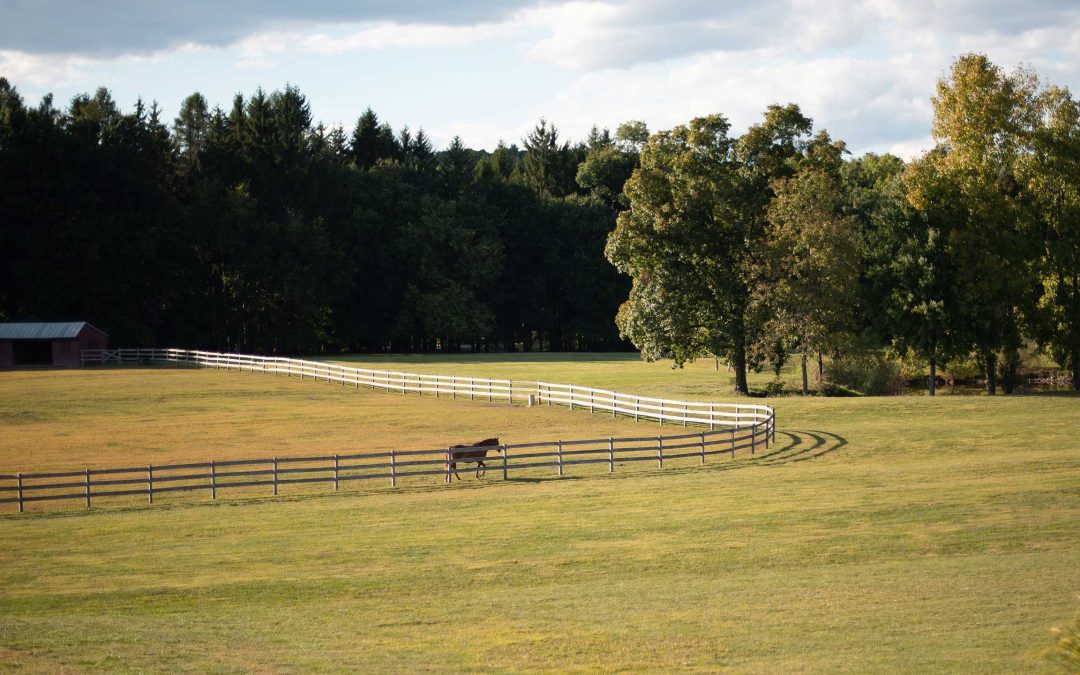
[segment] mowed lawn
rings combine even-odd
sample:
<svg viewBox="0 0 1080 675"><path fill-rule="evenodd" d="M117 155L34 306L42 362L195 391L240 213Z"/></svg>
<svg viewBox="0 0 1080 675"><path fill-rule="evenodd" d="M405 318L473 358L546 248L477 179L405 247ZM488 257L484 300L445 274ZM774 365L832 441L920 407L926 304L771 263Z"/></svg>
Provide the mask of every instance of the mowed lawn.
<svg viewBox="0 0 1080 675"><path fill-rule="evenodd" d="M755 459L715 460L706 465L545 480L468 480L459 484L156 505L33 511L0 515L0 668L40 671L461 671L537 670L995 672L1039 669L1038 651L1052 643L1051 627L1066 623L1080 605L1080 398L1072 396L772 400L779 419L778 446ZM658 430L655 426L562 409L539 410L360 391L255 374L161 369L0 373L0 471L49 463L111 464L123 455L213 457L335 451L356 447L353 426L362 425L370 438L405 437L420 444L506 424L524 438ZM604 382L599 363L549 364L560 380L643 392L628 360ZM663 378L709 376L640 364L639 381L677 398L699 384L665 387ZM460 364L416 363L452 374Z"/></svg>

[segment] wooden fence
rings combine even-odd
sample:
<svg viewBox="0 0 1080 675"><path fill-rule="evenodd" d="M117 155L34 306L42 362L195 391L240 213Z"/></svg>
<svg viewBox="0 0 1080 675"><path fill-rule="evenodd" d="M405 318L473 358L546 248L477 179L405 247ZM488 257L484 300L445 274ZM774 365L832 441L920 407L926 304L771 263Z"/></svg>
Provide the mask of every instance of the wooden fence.
<svg viewBox="0 0 1080 675"><path fill-rule="evenodd" d="M394 487L402 477L441 476L451 480L450 450L443 448L427 450L391 450L387 452L309 457L281 457L97 469L0 475L0 504L17 504L20 513L32 502L81 499L89 509L94 499L128 496L144 496L151 505L157 496L177 492L201 492L216 500L219 491L258 488L277 494L282 485L314 483L332 484L334 491L353 481L387 481ZM734 460L737 452L748 449L751 455L775 442L774 416L745 426L683 434L539 442L490 446L485 461L488 469L508 480L512 473L530 469L548 469L560 476L577 465L606 465L608 472L615 472L615 467L653 461L661 470L666 462L681 459L699 459L703 465L710 456L722 455ZM455 459L458 472L474 471L476 459Z"/></svg>
<svg viewBox="0 0 1080 675"><path fill-rule="evenodd" d="M559 476L575 465L606 464L609 472L622 465L656 461L658 469L667 461L699 457L702 464L712 455L731 455L748 448L751 456L775 442L775 413L769 406L681 401L646 397L575 385L434 375L364 369L308 360L175 349L83 350L83 365L164 361L202 367L269 373L406 394L412 393L495 402L557 405L653 421L708 426L708 430L683 434L506 444L488 448L487 465L507 480L512 472L553 467ZM156 495L178 492L205 491L215 500L219 491L271 486L274 496L282 485L332 482L335 491L352 481L381 480L396 486L400 478L420 476L451 476L449 449L393 450L379 453L217 461L59 472L41 472L0 475L0 504L17 504L20 512L32 501L82 500L89 509L94 498L142 496L152 504ZM475 469L475 459L457 459L458 470Z"/></svg>
<svg viewBox="0 0 1080 675"><path fill-rule="evenodd" d="M441 396L490 402L521 403L529 405L564 405L569 407L632 417L636 420L647 420L688 425L704 425L714 430L718 427L739 427L775 419L773 408L762 405L681 401L648 397L574 385L422 374L366 369L310 360L176 349L114 349L110 350L82 350L83 365L164 361L201 367L277 374L356 387L366 387L395 393Z"/></svg>

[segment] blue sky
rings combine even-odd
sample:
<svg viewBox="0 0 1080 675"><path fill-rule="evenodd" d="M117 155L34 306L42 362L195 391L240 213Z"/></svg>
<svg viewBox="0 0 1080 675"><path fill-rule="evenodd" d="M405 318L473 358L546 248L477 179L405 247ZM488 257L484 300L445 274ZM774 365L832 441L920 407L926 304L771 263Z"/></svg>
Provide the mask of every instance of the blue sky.
<svg viewBox="0 0 1080 675"><path fill-rule="evenodd" d="M139 0L6 0L0 7L0 74L13 82L30 104L51 91L62 106L75 94L106 86L126 110L140 97L157 101L171 120L184 96L199 90L213 103L227 108L234 94L295 84L309 99L315 119L349 128L368 105L395 127L424 128L440 148L458 133L471 148L518 142L543 115L570 138L582 138L593 124L612 128L629 119L642 119L655 131L682 123L694 116L720 112L730 117L736 132L755 122L767 104L793 101L854 152L891 151L909 158L929 146L933 86L960 52L980 51L1008 70L1022 63L1033 67L1048 82L1080 89L1080 2L1055 0L763 0L640 2L490 0L485 2L311 0L303 5L279 0L193 0L165 5Z"/></svg>

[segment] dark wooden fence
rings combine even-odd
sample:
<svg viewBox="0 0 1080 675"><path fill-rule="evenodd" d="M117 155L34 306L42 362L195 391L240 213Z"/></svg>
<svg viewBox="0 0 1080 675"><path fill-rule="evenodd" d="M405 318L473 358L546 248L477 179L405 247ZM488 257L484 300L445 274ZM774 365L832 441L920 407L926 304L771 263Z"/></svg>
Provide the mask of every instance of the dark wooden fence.
<svg viewBox="0 0 1080 675"><path fill-rule="evenodd" d="M82 502L89 509L95 499L143 495L151 505L157 496L178 492L201 492L211 499L217 499L219 491L262 489L277 495L282 486L296 484L332 484L334 490L357 481L388 481L392 487L406 477L435 476L451 479L448 448L425 450L394 450L378 453L252 459L94 469L60 472L41 472L0 475L0 504L16 504L20 512L33 502L65 500ZM581 465L605 465L609 473L618 466L655 462L661 470L666 461L699 458L702 465L711 456L726 456L733 460L739 450L749 450L750 457L775 442L775 414L744 427L681 434L492 445L484 461L488 471L509 480L515 472L532 469L547 469L561 476ZM458 472L476 471L476 459L455 459Z"/></svg>

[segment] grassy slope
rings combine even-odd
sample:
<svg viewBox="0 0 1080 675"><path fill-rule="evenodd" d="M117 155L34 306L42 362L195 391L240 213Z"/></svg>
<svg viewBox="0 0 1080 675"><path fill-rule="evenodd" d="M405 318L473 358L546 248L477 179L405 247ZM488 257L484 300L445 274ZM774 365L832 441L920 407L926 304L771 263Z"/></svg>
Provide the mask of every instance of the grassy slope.
<svg viewBox="0 0 1080 675"><path fill-rule="evenodd" d="M111 510L0 516L0 662L42 670L101 668L113 670L358 669L647 669L993 671L1026 669L1032 649L1050 643L1049 627L1072 616L1080 583L1080 443L1080 399L1046 396L1019 398L782 399L777 453L753 463L719 461L703 467L560 481L472 482L458 487ZM251 428L276 423L277 414L252 422L282 398L301 419L319 420L335 398L360 406L364 396L321 385L266 378L246 399L232 390L258 376L188 372L154 405L168 407L222 385L228 392L203 401L213 408L232 405ZM55 420L12 419L8 411L30 408L14 373L0 381L5 439L12 427L38 427L51 440ZM93 407L104 392L103 373L63 374L66 408ZM466 414L453 402L391 397L409 416L427 418L446 408L444 423ZM600 417L554 410L559 427L600 424ZM244 443L221 422L222 446ZM613 371L609 385L625 389L631 374Z"/></svg>

